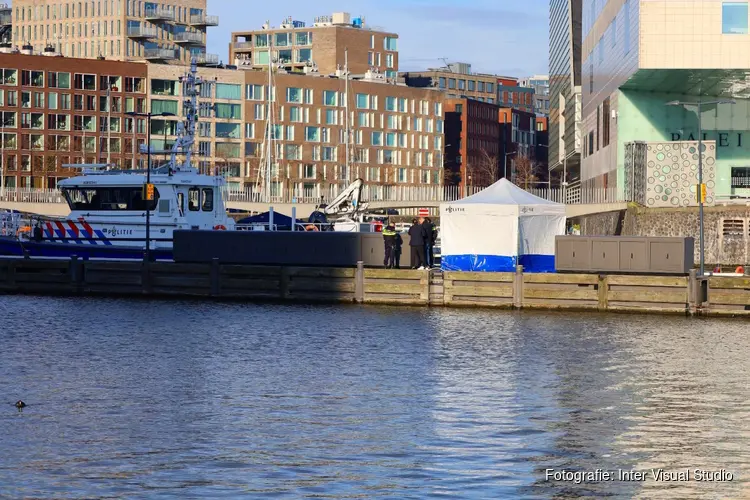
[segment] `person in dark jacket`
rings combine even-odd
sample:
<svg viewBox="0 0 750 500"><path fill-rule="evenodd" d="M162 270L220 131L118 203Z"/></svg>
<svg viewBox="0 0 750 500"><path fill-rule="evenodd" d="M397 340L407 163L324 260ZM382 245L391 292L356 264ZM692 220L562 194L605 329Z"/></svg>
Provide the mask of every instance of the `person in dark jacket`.
<svg viewBox="0 0 750 500"><path fill-rule="evenodd" d="M422 224L423 230L423 235L425 243L425 264L428 269L432 268L434 264L434 255L433 257L435 240L435 226L430 218L426 218Z"/></svg>
<svg viewBox="0 0 750 500"><path fill-rule="evenodd" d="M384 259L384 267L388 269L393 269L396 264L396 250L398 234L393 226L389 224L383 229L382 233L384 241L385 256Z"/></svg>
<svg viewBox="0 0 750 500"><path fill-rule="evenodd" d="M424 244L425 244L423 228L421 223L414 218L411 228L409 230L410 239L411 261L412 269L425 269L425 265Z"/></svg>

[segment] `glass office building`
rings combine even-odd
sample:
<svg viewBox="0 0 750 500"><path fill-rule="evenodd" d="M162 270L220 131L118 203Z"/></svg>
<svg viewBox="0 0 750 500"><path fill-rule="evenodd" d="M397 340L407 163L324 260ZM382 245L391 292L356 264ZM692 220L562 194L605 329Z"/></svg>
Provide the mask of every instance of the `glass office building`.
<svg viewBox="0 0 750 500"><path fill-rule="evenodd" d="M578 178L580 170L581 136L580 128L581 112L581 19L582 0L550 0L549 102L549 169L562 179L564 173L569 181Z"/></svg>
<svg viewBox="0 0 750 500"><path fill-rule="evenodd" d="M619 192L624 192L627 144L637 141L656 144L666 141L695 141L698 137L698 116L695 107L666 105L672 101L693 102L699 101L733 100L735 104L703 105L702 118L703 137L716 152L714 169L708 188L715 192L716 200L750 196L750 58L747 51L750 42L748 1L711 0L680 2L665 0L583 0L583 147L581 177L584 184L593 187L617 187ZM670 176L680 178L696 167L697 157L688 156L670 166Z"/></svg>

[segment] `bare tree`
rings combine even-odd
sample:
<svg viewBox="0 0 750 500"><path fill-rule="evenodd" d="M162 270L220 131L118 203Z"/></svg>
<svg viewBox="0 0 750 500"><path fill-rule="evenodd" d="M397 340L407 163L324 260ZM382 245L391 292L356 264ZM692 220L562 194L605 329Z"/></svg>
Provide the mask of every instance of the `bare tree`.
<svg viewBox="0 0 750 500"><path fill-rule="evenodd" d="M466 164L466 170L468 178L465 182L481 187L490 185L497 181L498 177L500 162L498 156L492 155L482 148L477 155L469 158Z"/></svg>
<svg viewBox="0 0 750 500"><path fill-rule="evenodd" d="M527 189L534 187L534 184L537 183L539 179L538 174L538 165L530 158L523 156L519 156L514 163L514 167L513 171L514 177L514 183L520 187Z"/></svg>

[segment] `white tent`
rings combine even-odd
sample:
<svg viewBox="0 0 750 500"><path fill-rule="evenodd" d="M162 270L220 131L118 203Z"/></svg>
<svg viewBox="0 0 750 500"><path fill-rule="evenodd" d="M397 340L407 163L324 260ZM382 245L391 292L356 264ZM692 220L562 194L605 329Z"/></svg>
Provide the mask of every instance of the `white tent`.
<svg viewBox="0 0 750 500"><path fill-rule="evenodd" d="M555 236L565 234L566 217L564 205L548 201L530 194L504 178L490 187L470 197L454 202L441 204L440 215L442 269L454 271L471 271L504 272L515 271L517 265L522 265L527 272L554 272Z"/></svg>

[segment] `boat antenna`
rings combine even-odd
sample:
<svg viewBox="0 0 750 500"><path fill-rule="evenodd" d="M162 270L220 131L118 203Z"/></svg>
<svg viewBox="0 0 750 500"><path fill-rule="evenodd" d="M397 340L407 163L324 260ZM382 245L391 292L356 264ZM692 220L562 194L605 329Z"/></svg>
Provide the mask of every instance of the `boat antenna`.
<svg viewBox="0 0 750 500"><path fill-rule="evenodd" d="M177 133L178 137L172 149L172 158L170 168L176 170L177 163L176 156L181 151L185 156L185 160L183 166L187 168L191 168L192 153L198 117L198 102L199 86L203 84L203 80L197 76L197 59L193 58L191 62L190 71L182 78L183 84L183 97L184 95L183 108L184 122L179 124Z"/></svg>

